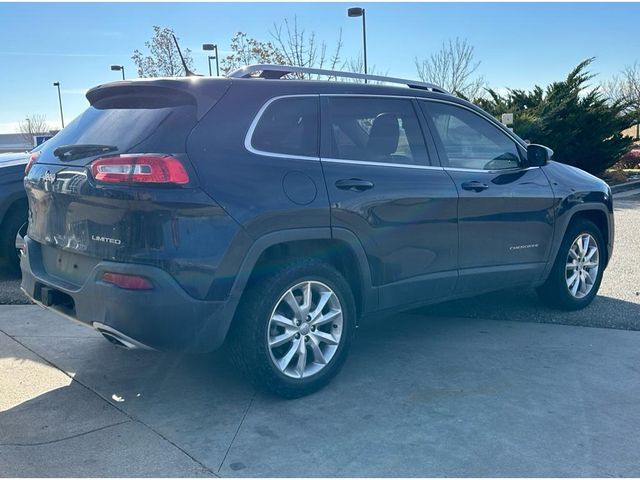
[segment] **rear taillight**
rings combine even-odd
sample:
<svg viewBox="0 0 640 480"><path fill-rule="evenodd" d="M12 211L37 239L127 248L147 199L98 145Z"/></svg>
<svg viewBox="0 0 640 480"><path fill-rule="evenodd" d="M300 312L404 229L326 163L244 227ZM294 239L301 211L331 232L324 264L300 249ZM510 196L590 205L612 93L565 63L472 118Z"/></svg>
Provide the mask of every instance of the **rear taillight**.
<svg viewBox="0 0 640 480"><path fill-rule="evenodd" d="M149 290L153 289L153 284L147 278L135 275L123 274L111 272L104 272L101 278L103 282L112 284L124 289L135 290Z"/></svg>
<svg viewBox="0 0 640 480"><path fill-rule="evenodd" d="M91 163L91 171L95 180L99 182L112 183L127 182L161 184L172 184L183 185L189 183L188 173L180 161L173 156L160 154L127 154L100 158Z"/></svg>
<svg viewBox="0 0 640 480"><path fill-rule="evenodd" d="M30 154L29 160L25 168L25 175L27 175L32 167L33 165L36 161L39 155L38 151Z"/></svg>

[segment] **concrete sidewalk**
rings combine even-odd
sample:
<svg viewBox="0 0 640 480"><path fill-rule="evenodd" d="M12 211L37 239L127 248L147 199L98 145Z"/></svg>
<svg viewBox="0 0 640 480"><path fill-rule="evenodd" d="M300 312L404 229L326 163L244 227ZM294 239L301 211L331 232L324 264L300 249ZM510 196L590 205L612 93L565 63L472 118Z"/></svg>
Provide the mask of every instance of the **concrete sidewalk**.
<svg viewBox="0 0 640 480"><path fill-rule="evenodd" d="M360 327L353 351L342 373L328 388L312 396L290 402L254 392L233 371L222 355L182 356L119 350L90 330L61 319L34 306L4 306L0 308L0 470L2 476L561 476L640 476L640 332L544 324L402 315Z"/></svg>

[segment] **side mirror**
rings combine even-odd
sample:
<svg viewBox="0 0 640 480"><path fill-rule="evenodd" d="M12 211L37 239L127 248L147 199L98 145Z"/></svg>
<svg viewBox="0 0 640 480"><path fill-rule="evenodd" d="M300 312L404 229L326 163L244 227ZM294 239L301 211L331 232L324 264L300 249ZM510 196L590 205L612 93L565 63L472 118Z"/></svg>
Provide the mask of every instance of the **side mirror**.
<svg viewBox="0 0 640 480"><path fill-rule="evenodd" d="M548 161L552 158L554 152L549 148L545 146L536 144L529 144L527 147L527 163L529 167L540 166L546 165Z"/></svg>

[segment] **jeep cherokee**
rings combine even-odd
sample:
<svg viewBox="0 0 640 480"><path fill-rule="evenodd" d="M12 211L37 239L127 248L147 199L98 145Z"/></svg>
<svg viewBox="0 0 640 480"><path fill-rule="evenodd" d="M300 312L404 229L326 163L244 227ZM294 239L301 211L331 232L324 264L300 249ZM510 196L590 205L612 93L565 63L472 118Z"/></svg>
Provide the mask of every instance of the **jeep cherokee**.
<svg viewBox="0 0 640 480"><path fill-rule="evenodd" d="M89 108L43 147L38 158L30 164L24 181L29 200L29 224L22 261L22 288L33 301L92 327L118 346L208 353L225 343L234 361L254 384L288 398L307 394L326 384L343 365L358 321L368 317L514 286L536 287L543 300L563 309L582 309L594 299L612 252L614 230L611 191L604 182L574 167L551 161L552 150L539 145L529 145L479 108L430 84L370 75L365 78L388 84L286 79L300 74L364 78L361 74L269 65L245 67L222 78L180 78L121 81L98 86L87 92Z"/></svg>

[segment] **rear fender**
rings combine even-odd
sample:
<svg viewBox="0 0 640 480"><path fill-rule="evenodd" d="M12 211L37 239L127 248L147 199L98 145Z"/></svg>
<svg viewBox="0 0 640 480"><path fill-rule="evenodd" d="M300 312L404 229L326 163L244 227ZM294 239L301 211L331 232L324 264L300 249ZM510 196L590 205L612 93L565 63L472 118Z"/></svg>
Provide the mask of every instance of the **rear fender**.
<svg viewBox="0 0 640 480"><path fill-rule="evenodd" d="M245 255L230 291L223 316L223 321L227 323L224 328L228 329L256 264L263 252L274 245L296 241L313 240L326 240L337 239L347 244L356 258L361 277L362 295L362 312L367 313L373 311L377 308L377 297L375 291L372 287L370 271L363 248L355 235L347 230L341 229L334 229L332 234L331 228L327 227L314 228L290 229L269 233L257 239L250 247Z"/></svg>

